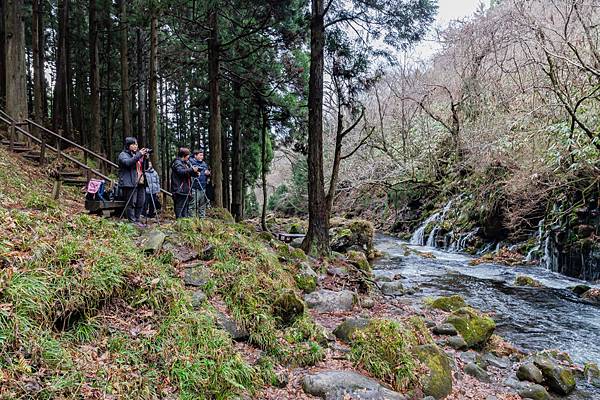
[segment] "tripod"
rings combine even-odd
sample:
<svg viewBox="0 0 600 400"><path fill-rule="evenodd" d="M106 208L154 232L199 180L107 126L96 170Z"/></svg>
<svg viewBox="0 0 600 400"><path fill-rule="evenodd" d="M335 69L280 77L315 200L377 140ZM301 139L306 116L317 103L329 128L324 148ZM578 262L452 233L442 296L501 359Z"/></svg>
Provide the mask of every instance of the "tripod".
<svg viewBox="0 0 600 400"><path fill-rule="evenodd" d="M139 185L143 177L145 182L148 182L145 169L140 175L137 180L121 213L119 218L122 219L129 206L134 195L140 189ZM157 211L156 213L156 207L153 196L151 195L151 199L155 210L156 216L156 220L157 224L160 224L159 216ZM148 218L146 215L146 223L148 222ZM145 188L140 188L144 190L144 196L145 194Z"/></svg>

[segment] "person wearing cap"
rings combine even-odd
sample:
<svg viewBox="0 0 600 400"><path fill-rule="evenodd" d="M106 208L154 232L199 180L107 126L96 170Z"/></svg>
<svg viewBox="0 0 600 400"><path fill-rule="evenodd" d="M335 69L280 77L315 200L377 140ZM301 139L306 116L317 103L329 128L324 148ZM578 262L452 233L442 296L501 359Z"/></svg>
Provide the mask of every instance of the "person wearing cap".
<svg viewBox="0 0 600 400"><path fill-rule="evenodd" d="M189 161L190 157L190 149L183 147L179 149L178 156L173 162L171 166L172 171L171 178L171 190L173 197L176 219L190 217L189 207L191 195L192 183L192 179L198 175L198 168L191 165Z"/></svg>
<svg viewBox="0 0 600 400"><path fill-rule="evenodd" d="M210 171L208 166L204 160L204 153L202 149L193 151L193 157L190 159L191 165L198 168L198 176L193 179L190 209L192 214L197 217L204 218L206 214L206 209L208 205L208 199L206 191L208 179L210 175Z"/></svg>
<svg viewBox="0 0 600 400"><path fill-rule="evenodd" d="M139 220L141 214L145 203L145 188L146 184L144 176L144 161L148 152L146 148L138 149L137 139L133 137L126 137L123 151L118 155L119 177L118 183L122 193L122 198L126 203L126 207L124 211L129 221L136 224L143 225Z"/></svg>

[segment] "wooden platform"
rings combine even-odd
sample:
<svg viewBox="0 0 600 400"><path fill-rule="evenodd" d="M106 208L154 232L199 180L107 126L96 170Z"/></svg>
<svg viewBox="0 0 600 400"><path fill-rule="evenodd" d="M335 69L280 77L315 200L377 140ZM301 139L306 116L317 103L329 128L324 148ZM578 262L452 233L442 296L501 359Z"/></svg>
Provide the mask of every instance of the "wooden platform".
<svg viewBox="0 0 600 400"><path fill-rule="evenodd" d="M284 232L281 232L276 234L276 238L286 243L289 243L298 238L304 238L306 234L292 234Z"/></svg>
<svg viewBox="0 0 600 400"><path fill-rule="evenodd" d="M126 201L109 201L87 200L86 198L85 205L85 209L94 214L100 214L105 216L109 216L121 212L125 205Z"/></svg>

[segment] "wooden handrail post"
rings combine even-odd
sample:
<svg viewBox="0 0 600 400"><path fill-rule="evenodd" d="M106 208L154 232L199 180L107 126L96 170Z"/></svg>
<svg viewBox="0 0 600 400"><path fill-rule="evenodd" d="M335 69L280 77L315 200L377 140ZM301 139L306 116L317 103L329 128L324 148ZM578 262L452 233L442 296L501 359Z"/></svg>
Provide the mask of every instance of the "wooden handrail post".
<svg viewBox="0 0 600 400"><path fill-rule="evenodd" d="M62 129L60 129L58 130L57 149L57 153L58 159L60 159L62 155L62 148L61 150L62 144L62 133L63 133Z"/></svg>
<svg viewBox="0 0 600 400"><path fill-rule="evenodd" d="M44 166L46 163L46 136L41 130L40 132L41 139L40 152L40 157L39 162L40 166Z"/></svg>
<svg viewBox="0 0 600 400"><path fill-rule="evenodd" d="M16 133L15 130L16 129L15 125L15 121L13 120L10 125L9 130L9 150L12 152L14 150L15 134Z"/></svg>

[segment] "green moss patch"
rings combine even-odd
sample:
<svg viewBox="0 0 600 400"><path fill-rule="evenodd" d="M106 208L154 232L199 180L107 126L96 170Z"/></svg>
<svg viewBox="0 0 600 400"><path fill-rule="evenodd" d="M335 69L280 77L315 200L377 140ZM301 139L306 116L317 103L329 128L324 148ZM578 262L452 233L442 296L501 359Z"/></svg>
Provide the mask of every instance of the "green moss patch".
<svg viewBox="0 0 600 400"><path fill-rule="evenodd" d="M429 307L436 309L440 309L444 311L450 312L468 306L463 297L459 295L453 295L445 297L444 296L431 300L429 300L426 302Z"/></svg>
<svg viewBox="0 0 600 400"><path fill-rule="evenodd" d="M487 316L482 315L474 309L470 307L464 307L455 311L447 318L445 322L453 325L471 348L480 348L484 346L494 332L496 325L493 319Z"/></svg>

